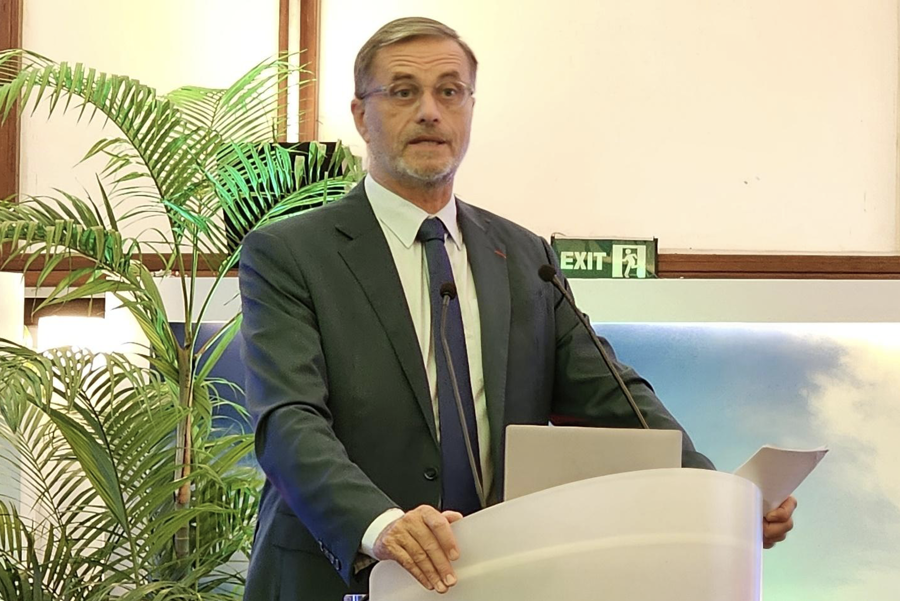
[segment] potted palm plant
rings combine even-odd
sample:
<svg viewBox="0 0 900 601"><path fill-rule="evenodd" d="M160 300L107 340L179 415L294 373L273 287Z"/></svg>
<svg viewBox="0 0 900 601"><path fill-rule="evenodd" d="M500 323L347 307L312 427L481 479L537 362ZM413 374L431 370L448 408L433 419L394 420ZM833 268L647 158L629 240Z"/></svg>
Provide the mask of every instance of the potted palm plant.
<svg viewBox="0 0 900 601"><path fill-rule="evenodd" d="M100 115L118 127L117 135L100 139L85 155L106 157L105 168L96 176L96 189L79 196L67 192L0 202L0 244L7 264L14 259L43 262L39 287L55 268L78 259L44 301L44 305L107 294L132 315L147 341L138 353L94 353L70 347L40 352L0 339L0 458L29 490L33 505L22 513L13 500L0 498L0 599L63 600L231 599L240 597L243 576L229 565L236 555L249 552L261 475L239 461L253 451L252 435L221 428L215 416L222 399L209 372L241 327L238 314L201 345L196 337L217 286L232 273L240 258L240 238L253 228L338 199L362 177L360 161L342 145L309 144L302 151L277 143L279 88L296 69L284 57L258 64L227 89L184 87L163 95L131 78L102 73L79 64L57 63L25 50L0 51L0 117L6 118L14 104L53 114L75 111L80 119ZM178 280L186 319L182 333L173 332L158 286L160 276ZM123 233L150 214L164 215L168 227L156 230L152 240ZM213 289L202 294L196 284L199 271L213 274Z"/></svg>

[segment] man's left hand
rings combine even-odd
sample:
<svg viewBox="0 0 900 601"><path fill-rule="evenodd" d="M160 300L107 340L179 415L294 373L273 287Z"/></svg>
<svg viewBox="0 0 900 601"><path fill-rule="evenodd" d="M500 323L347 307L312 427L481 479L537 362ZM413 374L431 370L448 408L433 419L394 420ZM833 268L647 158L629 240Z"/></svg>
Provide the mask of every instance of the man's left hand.
<svg viewBox="0 0 900 601"><path fill-rule="evenodd" d="M777 543L785 540L787 534L793 527L792 515L798 504L796 499L790 495L781 505L764 516L763 525L763 545L765 549L770 549Z"/></svg>

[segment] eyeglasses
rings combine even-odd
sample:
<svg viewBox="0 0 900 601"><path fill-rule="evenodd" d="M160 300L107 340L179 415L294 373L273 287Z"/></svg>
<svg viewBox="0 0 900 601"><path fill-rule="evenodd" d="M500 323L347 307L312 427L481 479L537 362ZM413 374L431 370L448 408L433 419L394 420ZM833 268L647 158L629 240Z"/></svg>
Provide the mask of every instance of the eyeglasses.
<svg viewBox="0 0 900 601"><path fill-rule="evenodd" d="M361 95L359 99L365 99L371 96L380 95L384 96L390 104L402 108L412 107L419 103L424 93L423 87L413 81L399 81L386 86L382 86L369 91ZM474 88L460 81L443 81L435 85L432 91L434 98L442 105L447 108L460 108L474 93Z"/></svg>

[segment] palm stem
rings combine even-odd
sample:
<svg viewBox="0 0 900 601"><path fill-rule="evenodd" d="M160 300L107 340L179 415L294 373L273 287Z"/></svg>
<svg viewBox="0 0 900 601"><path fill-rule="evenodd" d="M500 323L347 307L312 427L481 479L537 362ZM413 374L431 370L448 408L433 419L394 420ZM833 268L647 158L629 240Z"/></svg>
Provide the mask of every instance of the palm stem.
<svg viewBox="0 0 900 601"><path fill-rule="evenodd" d="M177 438L179 449L176 455L176 480L184 480L176 494L175 507L176 511L187 509L190 505L191 497L190 471L192 438L191 433L191 414L189 410L178 426ZM193 385L193 342L187 340L187 328L184 347L179 348L178 354L179 376L179 404L183 407L190 408L192 403ZM179 529L174 538L175 554L179 559L187 556L190 551L189 525L185 524Z"/></svg>

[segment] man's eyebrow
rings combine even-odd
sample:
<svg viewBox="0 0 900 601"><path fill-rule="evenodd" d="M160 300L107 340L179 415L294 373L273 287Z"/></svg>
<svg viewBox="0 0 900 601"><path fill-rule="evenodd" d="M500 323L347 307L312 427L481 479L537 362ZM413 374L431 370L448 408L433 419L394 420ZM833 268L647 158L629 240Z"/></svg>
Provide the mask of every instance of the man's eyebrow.
<svg viewBox="0 0 900 601"><path fill-rule="evenodd" d="M458 70L450 70L442 73L438 79L441 80L452 77L457 79L461 79L461 76Z"/></svg>
<svg viewBox="0 0 900 601"><path fill-rule="evenodd" d="M412 75L408 73L398 72L393 74L391 81L392 82L411 80L417 79Z"/></svg>
<svg viewBox="0 0 900 601"><path fill-rule="evenodd" d="M413 74L402 72L397 72L392 75L391 82L404 81L412 80L417 82L417 78ZM454 69L452 70L446 71L439 76L437 80L443 80L449 78L453 78L460 79L461 77L459 71Z"/></svg>

